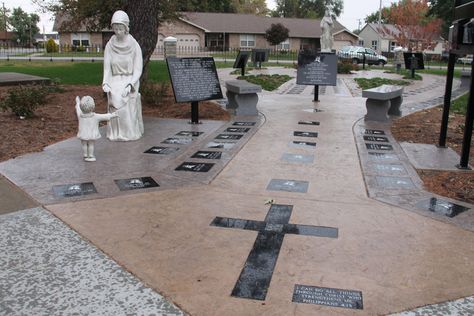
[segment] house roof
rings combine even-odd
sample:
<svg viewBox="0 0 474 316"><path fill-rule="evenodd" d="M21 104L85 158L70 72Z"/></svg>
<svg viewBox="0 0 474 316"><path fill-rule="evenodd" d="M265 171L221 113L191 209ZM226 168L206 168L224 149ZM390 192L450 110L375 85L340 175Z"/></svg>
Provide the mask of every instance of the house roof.
<svg viewBox="0 0 474 316"><path fill-rule="evenodd" d="M13 32L0 31L0 40L11 40L13 39L15 34L17 33Z"/></svg>
<svg viewBox="0 0 474 316"><path fill-rule="evenodd" d="M401 32L392 24L384 24L372 23L367 24L384 39L394 39L394 35L397 35Z"/></svg>
<svg viewBox="0 0 474 316"><path fill-rule="evenodd" d="M182 20L211 33L237 33L264 34L269 27L273 24L280 23L289 29L289 37L312 38L319 38L322 33L319 19L280 18L253 15L249 14L219 13L199 12L183 12L181 20ZM346 28L335 20L333 32L338 32Z"/></svg>

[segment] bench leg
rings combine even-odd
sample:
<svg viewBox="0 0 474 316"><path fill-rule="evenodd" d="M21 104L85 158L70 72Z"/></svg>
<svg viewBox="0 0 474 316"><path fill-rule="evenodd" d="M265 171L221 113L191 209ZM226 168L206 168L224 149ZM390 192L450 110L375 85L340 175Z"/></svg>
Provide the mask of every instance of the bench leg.
<svg viewBox="0 0 474 316"><path fill-rule="evenodd" d="M238 94L231 92L227 91L228 104L226 108L227 108L230 114L238 116L254 116L258 115L258 112L256 106L258 102L258 96L256 93L242 94Z"/></svg>
<svg viewBox="0 0 474 316"><path fill-rule="evenodd" d="M365 120L376 121L380 121L384 122L389 120L389 118L387 114L390 107L390 100L383 100L367 99L366 103L367 113L365 116Z"/></svg>
<svg viewBox="0 0 474 316"><path fill-rule="evenodd" d="M397 116L401 116L402 114L402 113L400 109L403 99L402 96L400 96L390 100L391 104L388 113L390 115Z"/></svg>

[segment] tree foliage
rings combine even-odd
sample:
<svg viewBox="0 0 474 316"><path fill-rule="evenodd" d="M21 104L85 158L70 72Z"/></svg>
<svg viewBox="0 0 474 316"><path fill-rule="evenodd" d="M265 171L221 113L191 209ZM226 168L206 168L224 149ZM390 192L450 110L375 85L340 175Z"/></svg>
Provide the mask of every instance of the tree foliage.
<svg viewBox="0 0 474 316"><path fill-rule="evenodd" d="M177 0L175 3L175 10L182 12L186 11L193 12L208 12L231 13L237 13L254 14L265 15L268 10L266 6L265 0L197 0Z"/></svg>
<svg viewBox="0 0 474 316"><path fill-rule="evenodd" d="M338 17L342 13L343 5L343 0L276 0L276 9L272 12L272 16L278 17L295 18L321 18L324 16L326 8L330 7L333 17Z"/></svg>
<svg viewBox="0 0 474 316"><path fill-rule="evenodd" d="M4 7L6 6L1 6L0 9L0 31L7 31L8 29L9 18L11 10L7 8Z"/></svg>
<svg viewBox="0 0 474 316"><path fill-rule="evenodd" d="M36 26L40 19L38 15L33 13L29 14L25 12L19 7L18 8L14 8L12 14L9 18L9 23L15 33L15 40L17 40L24 45L27 44L32 45L34 36L39 32L39 28Z"/></svg>
<svg viewBox="0 0 474 316"><path fill-rule="evenodd" d="M381 10L378 10L366 16L365 19L365 23L378 23L379 17L379 11ZM390 8L388 7L384 7L382 8L381 23L386 24L392 23L388 20L388 18L390 12Z"/></svg>
<svg viewBox="0 0 474 316"><path fill-rule="evenodd" d="M421 51L432 48L440 34L441 20L428 15L429 8L427 0L402 0L398 3L392 4L389 11L388 20L392 22L397 30L397 32L392 32L388 29L387 32L393 35L398 44L411 50L417 50Z"/></svg>
<svg viewBox="0 0 474 316"><path fill-rule="evenodd" d="M438 0L431 0L430 3L429 14L433 17L438 18L442 20L442 35L445 39L448 36L449 28L453 21L454 1Z"/></svg>
<svg viewBox="0 0 474 316"><path fill-rule="evenodd" d="M289 30L285 26L280 23L276 23L278 24L271 24L271 27L267 29L265 34L265 38L270 45L277 45L286 40L289 36Z"/></svg>

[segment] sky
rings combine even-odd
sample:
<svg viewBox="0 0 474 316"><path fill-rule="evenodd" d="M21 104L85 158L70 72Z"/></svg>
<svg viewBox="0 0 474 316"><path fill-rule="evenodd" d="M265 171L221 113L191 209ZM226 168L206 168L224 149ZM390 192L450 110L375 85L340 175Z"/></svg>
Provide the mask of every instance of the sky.
<svg viewBox="0 0 474 316"><path fill-rule="evenodd" d="M382 7L387 6L394 2L398 2L397 0L344 0L344 11L338 19L340 23L351 31L358 29L360 20L360 27L364 27L364 18L368 15L378 10L381 1L382 3ZM17 7L21 7L25 11L29 13L37 13L41 19L39 24L40 32L43 32L43 25L46 32L51 32L54 22L50 13L42 13L37 6L32 4L30 0L4 0L0 2L3 3L7 9L12 9ZM267 6L273 10L275 7L275 0L266 0Z"/></svg>

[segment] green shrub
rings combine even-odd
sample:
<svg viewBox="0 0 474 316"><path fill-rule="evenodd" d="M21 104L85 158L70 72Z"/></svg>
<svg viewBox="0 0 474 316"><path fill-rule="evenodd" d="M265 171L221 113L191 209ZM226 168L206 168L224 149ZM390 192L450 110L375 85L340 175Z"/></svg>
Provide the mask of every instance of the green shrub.
<svg viewBox="0 0 474 316"><path fill-rule="evenodd" d="M47 53L55 53L59 51L59 47L51 37L47 42L46 45L46 49Z"/></svg>
<svg viewBox="0 0 474 316"><path fill-rule="evenodd" d="M47 87L43 86L23 86L19 86L8 90L6 98L0 101L0 108L3 112L9 110L16 115L20 117L29 118L33 117L36 109L41 105L46 104L46 97L49 91Z"/></svg>
<svg viewBox="0 0 474 316"><path fill-rule="evenodd" d="M337 73L342 74L349 74L352 72L350 71L355 71L359 70L359 68L357 64L353 64L349 62L338 62L337 67Z"/></svg>
<svg viewBox="0 0 474 316"><path fill-rule="evenodd" d="M166 96L170 87L169 82L152 83L148 82L140 87L140 92L143 97L143 99L148 105L155 106L159 106L163 103Z"/></svg>
<svg viewBox="0 0 474 316"><path fill-rule="evenodd" d="M364 89L369 89L380 86L385 84L390 85L408 85L412 84L408 81L404 80L396 80L378 77L373 77L375 78L354 78L354 79L361 89L366 90Z"/></svg>

